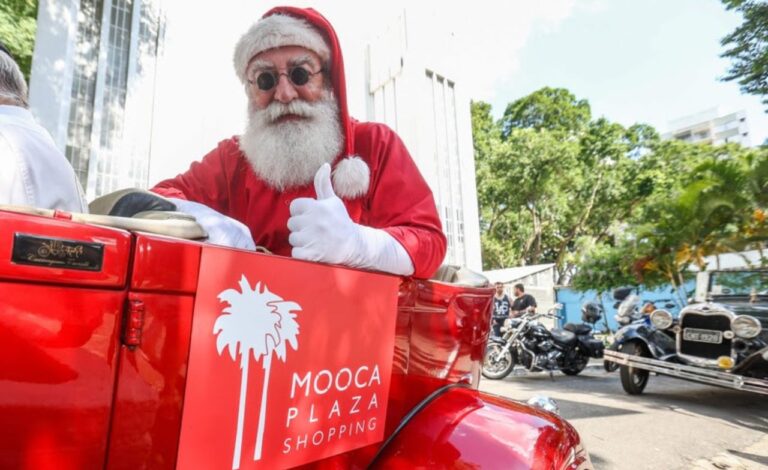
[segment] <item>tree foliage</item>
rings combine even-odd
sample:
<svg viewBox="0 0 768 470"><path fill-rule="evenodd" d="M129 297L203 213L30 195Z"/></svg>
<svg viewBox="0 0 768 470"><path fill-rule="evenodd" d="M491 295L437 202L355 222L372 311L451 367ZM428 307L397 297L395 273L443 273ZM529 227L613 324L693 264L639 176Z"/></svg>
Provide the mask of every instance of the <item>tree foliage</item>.
<svg viewBox="0 0 768 470"><path fill-rule="evenodd" d="M658 135L652 127L640 124L627 128L602 118L591 120L590 104L564 89L543 88L510 104L499 122L493 123L489 104L473 102L472 111L478 178L478 195L481 211L481 237L485 268L490 269L513 265L552 262L557 265L558 282L566 282L572 274L578 260L577 247L586 241L599 242L611 238L616 220L627 216L640 198L650 190L649 184L636 184L642 166L634 156L642 155L658 142Z"/></svg>
<svg viewBox="0 0 768 470"><path fill-rule="evenodd" d="M36 30L36 22L38 6L38 0L0 0L0 39L9 50L20 67L27 80L29 80Z"/></svg>
<svg viewBox="0 0 768 470"><path fill-rule="evenodd" d="M736 80L740 85L742 92L763 97L762 103L768 106L768 54L768 3L764 0L722 0L728 10L740 12L743 16L743 23L722 39L721 43L726 49L722 56L731 59L731 66L723 80L729 81Z"/></svg>
<svg viewBox="0 0 768 470"><path fill-rule="evenodd" d="M667 169L679 171L676 178L658 178L656 190L639 208L627 222L621 236L615 237L613 247L595 249L586 254L573 283L579 288L586 288L591 284L611 288L627 283L627 274L637 283L650 287L668 283L676 289L679 303L684 304L687 296L683 289L690 268L704 269L718 267L708 265L708 256L756 248L761 249L768 238L768 226L766 222L766 188L765 167L768 163L768 152L764 149L746 149L734 144L718 147L671 142L658 148L656 157L678 156L676 160L668 159ZM614 265L612 274L596 272ZM676 153L664 153L670 149L674 149Z"/></svg>
<svg viewBox="0 0 768 470"><path fill-rule="evenodd" d="M567 134L578 133L591 120L591 109L587 100L579 100L567 89L545 87L508 105L501 120L501 126L505 139L509 136L513 129L531 129L561 132Z"/></svg>
<svg viewBox="0 0 768 470"><path fill-rule="evenodd" d="M668 282L677 288L684 303L682 288L687 270L692 266L703 267L706 256L761 246L768 237L765 220L768 209L768 149L747 149L734 144L719 146L660 140L657 131L644 123L626 127L603 118L590 119L588 101L578 99L566 90L545 88L510 104L503 118L494 123L488 103L472 103L484 268L490 269L529 264L555 263L558 283L572 282L578 288L604 291L629 283L653 286Z"/></svg>

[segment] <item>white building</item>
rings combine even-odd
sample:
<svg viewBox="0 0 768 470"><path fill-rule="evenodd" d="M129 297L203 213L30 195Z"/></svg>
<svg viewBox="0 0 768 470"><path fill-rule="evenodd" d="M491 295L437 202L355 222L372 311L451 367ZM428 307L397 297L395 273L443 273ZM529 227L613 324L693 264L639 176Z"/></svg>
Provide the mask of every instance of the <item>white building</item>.
<svg viewBox="0 0 768 470"><path fill-rule="evenodd" d="M470 99L462 90L452 52L452 35L448 32L440 32L432 24L427 27L426 20L405 11L392 22L368 45L366 82L368 119L386 123L401 136L433 191L448 242L447 263L467 266L476 270L481 270L480 242L474 160L471 130Z"/></svg>
<svg viewBox="0 0 768 470"><path fill-rule="evenodd" d="M89 199L125 187L146 187L149 169L150 143L152 128L154 87L158 40L160 36L160 18L156 0L66 0L40 2L36 41L30 83L30 104L32 111L73 165Z"/></svg>
<svg viewBox="0 0 768 470"><path fill-rule="evenodd" d="M721 114L718 108L713 108L691 115L679 118L669 122L669 132L662 135L663 139L672 139L695 143L709 143L715 145L730 143L738 143L745 147L750 147L750 136L747 121L746 111L742 110L727 114Z"/></svg>

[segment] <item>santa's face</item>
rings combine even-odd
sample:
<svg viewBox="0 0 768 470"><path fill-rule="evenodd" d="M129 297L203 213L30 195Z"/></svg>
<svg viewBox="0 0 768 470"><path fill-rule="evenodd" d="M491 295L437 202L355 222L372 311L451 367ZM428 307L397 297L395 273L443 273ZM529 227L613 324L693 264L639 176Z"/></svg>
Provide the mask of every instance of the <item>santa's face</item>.
<svg viewBox="0 0 768 470"><path fill-rule="evenodd" d="M257 175L277 190L285 190L310 184L316 172L323 163L332 163L343 147L343 136L339 118L338 104L333 91L328 87L319 58L315 53L304 48L291 46L266 51L255 56L247 68L249 105L249 116L246 130L240 140L240 148L245 154Z"/></svg>
<svg viewBox="0 0 768 470"><path fill-rule="evenodd" d="M326 88L326 79L325 74L321 72L322 66L320 57L314 52L298 46L289 46L268 50L254 56L251 60L246 70L246 74L249 84L247 88L252 108L259 109L264 109L273 102L287 104L295 100L300 100L311 103L321 100ZM296 67L302 68L304 72L295 75L307 79L306 83L296 84L292 73ZM273 85L265 91L265 85ZM265 73L270 77L261 77Z"/></svg>

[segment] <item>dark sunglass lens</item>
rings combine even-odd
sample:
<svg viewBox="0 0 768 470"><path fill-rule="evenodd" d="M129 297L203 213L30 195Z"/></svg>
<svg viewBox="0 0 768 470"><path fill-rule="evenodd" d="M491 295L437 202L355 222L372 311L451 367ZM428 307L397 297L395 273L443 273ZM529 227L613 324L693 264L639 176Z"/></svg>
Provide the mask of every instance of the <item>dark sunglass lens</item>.
<svg viewBox="0 0 768 470"><path fill-rule="evenodd" d="M294 67L290 72L290 76L291 82L298 86L305 85L308 81L310 77L310 73L302 67Z"/></svg>
<svg viewBox="0 0 768 470"><path fill-rule="evenodd" d="M273 74L269 72L263 72L258 75L256 82L259 89L266 91L271 90L275 86L276 82L275 78Z"/></svg>

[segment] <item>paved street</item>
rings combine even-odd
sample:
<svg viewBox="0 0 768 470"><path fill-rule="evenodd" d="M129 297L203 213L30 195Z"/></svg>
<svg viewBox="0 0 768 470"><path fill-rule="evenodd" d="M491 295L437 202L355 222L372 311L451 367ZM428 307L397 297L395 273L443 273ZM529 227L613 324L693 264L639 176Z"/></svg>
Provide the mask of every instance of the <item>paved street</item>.
<svg viewBox="0 0 768 470"><path fill-rule="evenodd" d="M691 383L667 377L652 376L644 394L640 396L627 396L621 387L618 372L608 374L602 368L592 366L575 378L556 373L553 381L548 374L536 373L530 374L516 370L514 375L500 381L482 379L480 390L524 401L537 394L550 396L559 404L562 416L572 423L585 441L595 468L624 470L647 469L659 470L674 469L768 469L768 397Z"/></svg>

